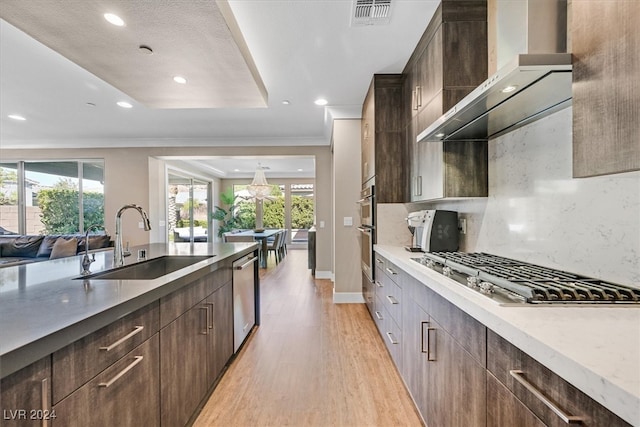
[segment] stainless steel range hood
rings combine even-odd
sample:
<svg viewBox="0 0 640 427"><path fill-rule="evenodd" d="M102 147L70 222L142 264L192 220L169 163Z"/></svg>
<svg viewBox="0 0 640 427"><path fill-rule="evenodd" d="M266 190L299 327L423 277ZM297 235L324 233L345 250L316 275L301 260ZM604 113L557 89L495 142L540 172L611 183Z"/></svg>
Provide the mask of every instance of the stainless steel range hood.
<svg viewBox="0 0 640 427"><path fill-rule="evenodd" d="M496 29L496 49L498 58L508 56L508 61L503 60L502 66L482 84L417 136L418 142L427 141L489 139L503 134L571 105L572 58L570 53L566 53L567 39L567 0L490 0L498 11L489 16L489 25ZM523 41L518 45L518 38Z"/></svg>

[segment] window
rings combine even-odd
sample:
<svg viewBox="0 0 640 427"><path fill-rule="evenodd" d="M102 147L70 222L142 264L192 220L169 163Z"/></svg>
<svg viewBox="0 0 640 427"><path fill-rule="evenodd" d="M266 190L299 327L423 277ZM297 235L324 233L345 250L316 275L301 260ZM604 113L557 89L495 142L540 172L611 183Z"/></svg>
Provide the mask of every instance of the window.
<svg viewBox="0 0 640 427"><path fill-rule="evenodd" d="M183 176L174 171L168 171L168 182L168 241L179 242L189 241L200 242L209 241L209 203L210 183L195 178Z"/></svg>
<svg viewBox="0 0 640 427"><path fill-rule="evenodd" d="M95 225L97 229L104 228L104 160L88 160L86 161L25 161L1 165L2 177L0 184L0 191L3 195L0 217L0 226L9 231L21 234L58 234L81 233L88 227Z"/></svg>

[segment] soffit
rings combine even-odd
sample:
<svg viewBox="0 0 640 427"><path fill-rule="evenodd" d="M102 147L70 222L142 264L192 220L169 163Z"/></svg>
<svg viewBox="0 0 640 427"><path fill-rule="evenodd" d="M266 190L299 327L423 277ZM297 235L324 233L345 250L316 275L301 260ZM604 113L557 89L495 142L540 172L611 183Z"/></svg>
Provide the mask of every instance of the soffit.
<svg viewBox="0 0 640 427"><path fill-rule="evenodd" d="M233 15L226 1L178 1L89 0L77 1L43 0L39 1L3 0L0 17L147 107L163 109L207 108L254 108L267 106L267 91L259 75ZM107 12L116 14L125 20L125 27L115 27L102 17ZM182 75L188 79L188 84L182 85L172 81L175 75ZM140 44L151 47L153 54L141 53Z"/></svg>

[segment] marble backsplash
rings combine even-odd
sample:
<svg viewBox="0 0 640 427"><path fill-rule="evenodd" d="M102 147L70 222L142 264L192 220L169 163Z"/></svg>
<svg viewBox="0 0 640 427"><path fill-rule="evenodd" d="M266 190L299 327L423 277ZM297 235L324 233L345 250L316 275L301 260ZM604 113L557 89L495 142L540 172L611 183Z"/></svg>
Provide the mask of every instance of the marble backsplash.
<svg viewBox="0 0 640 427"><path fill-rule="evenodd" d="M404 219L407 211L427 208L456 210L467 222L467 234L461 237L461 250L469 252L482 251L621 283L640 286L640 171L597 177L572 179L572 109L568 108L489 142L489 197L484 198L405 205ZM403 224L404 230L399 225L396 233L403 233L406 228ZM392 233L385 229L385 236Z"/></svg>

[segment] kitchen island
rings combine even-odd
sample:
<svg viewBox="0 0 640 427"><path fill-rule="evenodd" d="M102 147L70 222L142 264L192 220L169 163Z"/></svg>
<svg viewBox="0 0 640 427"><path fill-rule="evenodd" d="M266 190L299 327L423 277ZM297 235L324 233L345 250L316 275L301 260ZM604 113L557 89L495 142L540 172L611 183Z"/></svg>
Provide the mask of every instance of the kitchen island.
<svg viewBox="0 0 640 427"><path fill-rule="evenodd" d="M113 252L98 252L90 268L93 274L83 278L80 256L0 269L0 319L2 326L0 341L0 368L3 385L3 410L13 422L22 419L27 409L37 416L57 412L58 421L51 418L54 425L81 425L94 417L97 425L132 425L140 421L147 425L157 425L162 418L166 425L184 425L218 380L233 353L233 327L232 262L248 254L257 254L257 243L175 243L145 245L132 248L132 256L125 258L125 268L145 261L136 259L139 250L146 250L146 261L179 255L192 261L147 280L101 279L99 273L113 268ZM145 396L132 404L132 397ZM91 405L96 398L99 411Z"/></svg>
<svg viewBox="0 0 640 427"><path fill-rule="evenodd" d="M480 294L410 259L420 254L412 254L400 247L385 245L375 245L375 252L390 261L405 274L421 285L426 287L487 328L488 336L499 336L528 355L579 390L630 424L640 427L640 305L631 305L611 307L597 306L501 306ZM490 355L493 350L490 346L496 339L488 341L486 353ZM516 365L510 369L520 369Z"/></svg>

